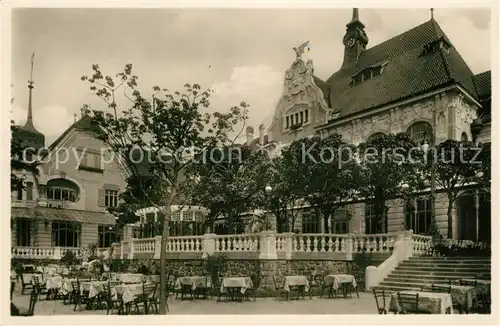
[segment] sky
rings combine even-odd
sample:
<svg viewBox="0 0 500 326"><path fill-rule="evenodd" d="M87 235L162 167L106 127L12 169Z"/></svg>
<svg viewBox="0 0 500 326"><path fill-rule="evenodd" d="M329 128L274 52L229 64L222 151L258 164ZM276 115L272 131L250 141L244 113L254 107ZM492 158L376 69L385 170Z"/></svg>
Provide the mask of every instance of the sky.
<svg viewBox="0 0 500 326"><path fill-rule="evenodd" d="M172 90L181 90L185 83L199 83L203 89L214 89L210 110L226 112L232 106L244 101L249 104L249 124L257 131L260 124L270 125L275 108L283 90L284 72L293 62L295 54L292 48L309 39L311 48L308 57L314 61L315 75L325 80L340 67L343 55L342 39L345 33L345 24L351 19L352 9L321 8L317 9L183 9L179 8L121 9L62 9L20 8L12 11L12 119L18 124L24 124L27 115L28 99L27 81L30 75L30 57L35 52L34 74L33 113L35 127L45 135L47 146L75 121L74 113L79 117L82 104L91 104L95 109L102 105L88 89L88 85L80 80L81 75L91 74L92 64L99 64L104 74L114 75L122 70L125 64L132 63L141 89L150 89L155 85ZM485 9L436 8L433 16L475 74L491 69L491 36L490 11ZM430 9L361 9L360 16L369 39L368 48L414 27L430 19Z"/></svg>

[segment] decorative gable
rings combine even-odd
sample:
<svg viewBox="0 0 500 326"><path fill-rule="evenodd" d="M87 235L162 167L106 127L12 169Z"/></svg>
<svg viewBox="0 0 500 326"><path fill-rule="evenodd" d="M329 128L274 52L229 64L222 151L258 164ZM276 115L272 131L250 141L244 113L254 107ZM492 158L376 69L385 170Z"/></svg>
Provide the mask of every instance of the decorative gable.
<svg viewBox="0 0 500 326"><path fill-rule="evenodd" d="M331 115L331 111L326 102L322 89L316 84L315 79L320 80L313 75L313 63L311 59L305 62L299 55L285 74L284 85L284 90L282 95L275 110L275 114L270 129L271 140L283 140L280 135L293 133L308 128L327 123Z"/></svg>

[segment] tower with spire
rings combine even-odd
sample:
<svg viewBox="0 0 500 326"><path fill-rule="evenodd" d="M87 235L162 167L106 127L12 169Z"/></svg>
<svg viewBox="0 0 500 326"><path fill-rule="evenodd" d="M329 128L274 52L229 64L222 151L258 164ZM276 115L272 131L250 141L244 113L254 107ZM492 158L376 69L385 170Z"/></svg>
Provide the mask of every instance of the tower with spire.
<svg viewBox="0 0 500 326"><path fill-rule="evenodd" d="M369 40L364 29L365 25L360 21L359 16L359 8L353 8L353 12L351 21L346 25L346 33L343 39L344 49L344 57L342 67L342 69L350 68L354 66L358 60L362 52L365 50Z"/></svg>
<svg viewBox="0 0 500 326"><path fill-rule="evenodd" d="M33 79L34 57L35 53L32 54L31 61L31 70L30 79L28 82L29 96L28 109L28 113L26 122L24 126L20 127L17 131L15 136L19 139L23 147L29 147L37 150L45 146L45 136L35 128L33 120L33 113L32 102L34 83Z"/></svg>

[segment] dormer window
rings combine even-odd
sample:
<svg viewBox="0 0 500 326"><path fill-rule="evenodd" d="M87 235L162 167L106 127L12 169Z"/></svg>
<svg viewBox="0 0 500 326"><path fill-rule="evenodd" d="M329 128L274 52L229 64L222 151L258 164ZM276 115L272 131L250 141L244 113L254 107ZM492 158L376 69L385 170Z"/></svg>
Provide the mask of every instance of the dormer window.
<svg viewBox="0 0 500 326"><path fill-rule="evenodd" d="M362 70L351 76L352 80L350 84L352 86L354 86L371 79L380 76L383 72L384 69L388 62L389 61L385 61L385 62L374 65L373 65Z"/></svg>
<svg viewBox="0 0 500 326"><path fill-rule="evenodd" d="M284 117L285 129L286 130L290 129L290 128L299 126L310 123L309 122L309 109L305 109L300 111L289 114L288 114Z"/></svg>
<svg viewBox="0 0 500 326"><path fill-rule="evenodd" d="M423 56L429 55L437 52L442 51L446 53L447 54L449 54L449 49L451 48L451 44L443 38L431 42L425 45L424 44L424 49L422 55Z"/></svg>

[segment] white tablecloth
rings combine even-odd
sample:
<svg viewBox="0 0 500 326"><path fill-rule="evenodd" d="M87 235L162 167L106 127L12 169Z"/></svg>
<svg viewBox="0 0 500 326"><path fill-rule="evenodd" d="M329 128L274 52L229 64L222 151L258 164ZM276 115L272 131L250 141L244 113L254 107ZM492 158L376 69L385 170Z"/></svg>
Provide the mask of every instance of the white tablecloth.
<svg viewBox="0 0 500 326"><path fill-rule="evenodd" d="M354 276L353 275L345 274L336 274L334 275L329 275L325 276L324 281L324 285L328 286L332 286L332 288L336 290L339 288L340 284L346 283L350 283L355 288L357 284Z"/></svg>
<svg viewBox="0 0 500 326"><path fill-rule="evenodd" d="M124 284L112 286L111 291L113 297L116 298L117 295L121 295L122 297L123 302L126 303L133 301L137 296L143 293L143 284L141 283L138 283L134 284Z"/></svg>
<svg viewBox="0 0 500 326"><path fill-rule="evenodd" d="M146 279L145 275L137 273L112 273L112 281L119 281L125 283L141 283Z"/></svg>
<svg viewBox="0 0 500 326"><path fill-rule="evenodd" d="M307 292L309 291L309 282L306 276L285 276L284 290L289 292L290 291L290 287L299 286L304 286L304 291Z"/></svg>
<svg viewBox="0 0 500 326"><path fill-rule="evenodd" d="M205 278L207 277L203 276L189 276L187 277L181 277L177 278L175 283L174 288L178 290L181 289L181 285L186 285L191 286L192 290L194 290L197 288L204 288L208 287L207 283L211 282Z"/></svg>
<svg viewBox="0 0 500 326"><path fill-rule="evenodd" d="M220 290L221 293L227 293L227 288L239 288L241 289L241 293L243 294L247 291L246 290L253 287L253 283L250 277L224 277L222 281L222 282Z"/></svg>
<svg viewBox="0 0 500 326"><path fill-rule="evenodd" d="M451 314L453 314L452 296L448 293L423 292L417 291L401 291L398 293L405 294L419 294L418 305L419 310L425 311L429 312L433 314L445 314L447 309L449 309ZM392 311L400 312L401 308L397 299L397 293L392 293L389 305L389 310Z"/></svg>

